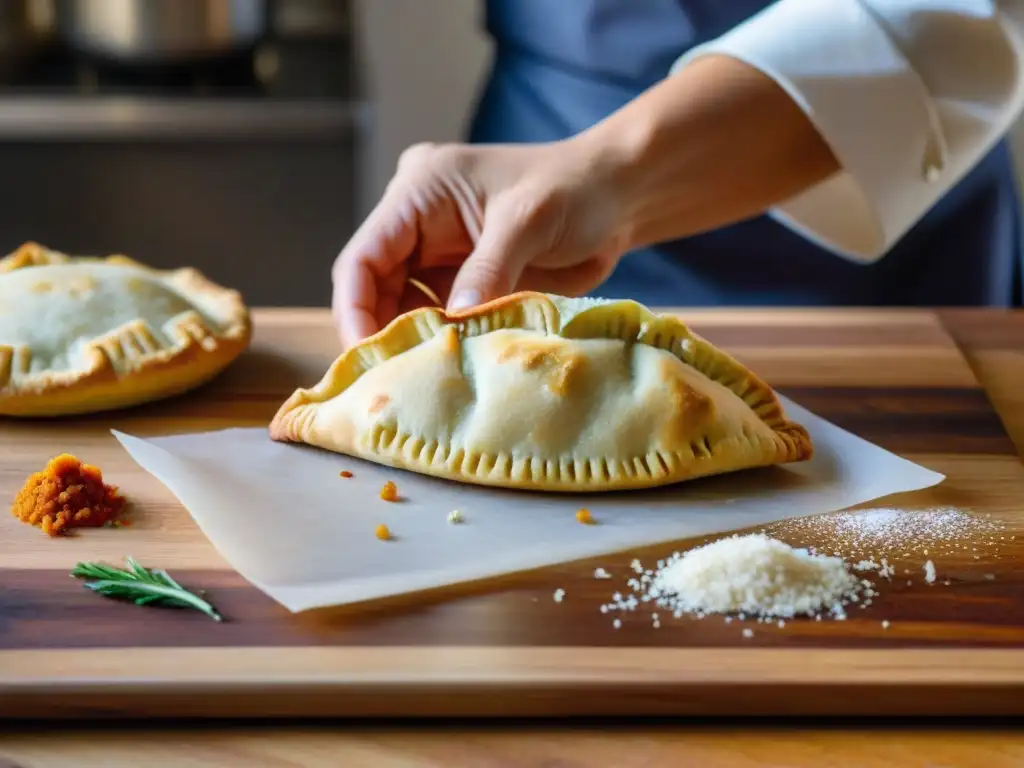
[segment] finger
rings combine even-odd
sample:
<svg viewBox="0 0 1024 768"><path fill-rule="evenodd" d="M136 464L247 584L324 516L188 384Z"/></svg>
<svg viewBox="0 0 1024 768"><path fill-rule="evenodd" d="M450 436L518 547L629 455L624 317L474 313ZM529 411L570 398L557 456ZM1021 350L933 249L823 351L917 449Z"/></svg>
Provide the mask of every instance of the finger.
<svg viewBox="0 0 1024 768"><path fill-rule="evenodd" d="M341 280L335 280L332 306L335 323L341 339L343 349L348 349L363 339L376 333L380 328L375 314L377 303L375 281L372 273L365 264L357 263L351 265Z"/></svg>
<svg viewBox="0 0 1024 768"><path fill-rule="evenodd" d="M598 287L610 276L619 259L599 257L590 259L573 266L555 269L546 269L527 267L524 271L516 290L526 290L570 296L578 296L586 294Z"/></svg>
<svg viewBox="0 0 1024 768"><path fill-rule="evenodd" d="M408 271L404 263L394 269L392 273L377 282L378 297L376 309L376 316L378 327L383 328L399 314L399 303L406 286Z"/></svg>
<svg viewBox="0 0 1024 768"><path fill-rule="evenodd" d="M451 312L469 308L513 292L526 265L534 256L529 241L520 228L506 225L500 226L492 224L485 227L476 247L459 269L453 285L447 309Z"/></svg>
<svg viewBox="0 0 1024 768"><path fill-rule="evenodd" d="M332 305L343 343L346 348L378 330L378 303L381 293L378 289L378 284L413 253L417 245L418 229L414 211L406 210L401 200L391 193L386 195L338 256L333 274L334 287Z"/></svg>
<svg viewBox="0 0 1024 768"><path fill-rule="evenodd" d="M570 296L585 295L600 285L610 275L618 261L614 258L595 257L570 267L547 269L526 266L514 290L518 291L535 291ZM443 267L415 272L413 276L422 282L444 301L449 296L458 272L457 267ZM397 309L398 313L404 313L423 306L434 306L433 302L426 297L421 290L409 284L404 293Z"/></svg>

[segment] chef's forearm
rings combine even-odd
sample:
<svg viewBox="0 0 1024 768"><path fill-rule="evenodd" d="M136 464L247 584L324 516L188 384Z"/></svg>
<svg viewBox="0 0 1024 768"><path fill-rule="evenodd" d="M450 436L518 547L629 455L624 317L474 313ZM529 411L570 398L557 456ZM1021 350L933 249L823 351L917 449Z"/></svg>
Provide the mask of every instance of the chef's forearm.
<svg viewBox="0 0 1024 768"><path fill-rule="evenodd" d="M630 249L695 234L757 215L838 171L836 158L803 112L776 83L754 68L726 56L708 56L693 62L575 139L580 147L595 156L594 164L625 210Z"/></svg>

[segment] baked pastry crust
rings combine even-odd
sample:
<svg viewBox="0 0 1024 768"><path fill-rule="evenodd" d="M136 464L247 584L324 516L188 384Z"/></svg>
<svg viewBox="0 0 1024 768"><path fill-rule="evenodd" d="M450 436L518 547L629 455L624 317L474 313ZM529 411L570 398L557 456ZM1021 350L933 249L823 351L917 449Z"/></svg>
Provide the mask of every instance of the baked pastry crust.
<svg viewBox="0 0 1024 768"><path fill-rule="evenodd" d="M73 257L30 242L0 260L0 415L45 417L96 412L122 408L180 394L209 381L228 365L248 346L252 332L250 315L239 293L216 285L192 268L163 271L149 268L125 256Z"/></svg>
<svg viewBox="0 0 1024 768"><path fill-rule="evenodd" d="M807 430L787 419L773 390L739 362L694 333L676 317L655 314L634 301L568 298L525 291L458 314L427 307L407 313L338 358L315 387L297 390L281 407L269 427L272 440L302 443L429 475L474 484L533 490L577 492L647 488L718 473L810 459L813 449Z"/></svg>

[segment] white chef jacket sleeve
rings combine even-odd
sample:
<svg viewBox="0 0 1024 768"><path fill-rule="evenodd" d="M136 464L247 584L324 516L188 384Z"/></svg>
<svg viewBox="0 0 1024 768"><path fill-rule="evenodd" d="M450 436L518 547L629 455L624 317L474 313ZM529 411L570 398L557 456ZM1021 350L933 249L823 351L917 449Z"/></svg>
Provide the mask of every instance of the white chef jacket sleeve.
<svg viewBox="0 0 1024 768"><path fill-rule="evenodd" d="M719 38L691 50L673 65L673 73L697 57L709 54L726 54L757 68L777 82L805 112L834 153L842 169L833 176L771 210L769 214L788 227L840 256L863 262L877 261L1004 136L1024 106L1024 0L780 0Z"/></svg>

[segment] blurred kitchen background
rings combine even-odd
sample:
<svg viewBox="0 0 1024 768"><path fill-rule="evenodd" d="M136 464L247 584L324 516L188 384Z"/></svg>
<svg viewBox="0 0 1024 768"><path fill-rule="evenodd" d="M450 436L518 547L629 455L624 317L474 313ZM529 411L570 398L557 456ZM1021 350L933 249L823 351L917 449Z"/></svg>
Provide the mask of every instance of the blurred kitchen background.
<svg viewBox="0 0 1024 768"><path fill-rule="evenodd" d="M330 263L385 185L402 148L416 139L457 137L478 76L465 65L466 53L478 70L485 58L475 2L401 0L0 0L0 166L4 179L0 202L0 251L7 252L29 238L72 253L122 252L158 266L194 265L218 281L240 288L252 304L323 305L329 301ZM456 35L447 22L460 16L466 35Z"/></svg>
<svg viewBox="0 0 1024 768"><path fill-rule="evenodd" d="M0 166L4 179L0 202L0 253L30 239L73 253L122 252L159 267L194 265L214 279L242 290L251 304L322 306L329 302L331 261L387 184L401 150L413 142L459 140L491 52L481 28L483 0L0 0ZM1018 126L1012 140L1024 171L1024 128Z"/></svg>

